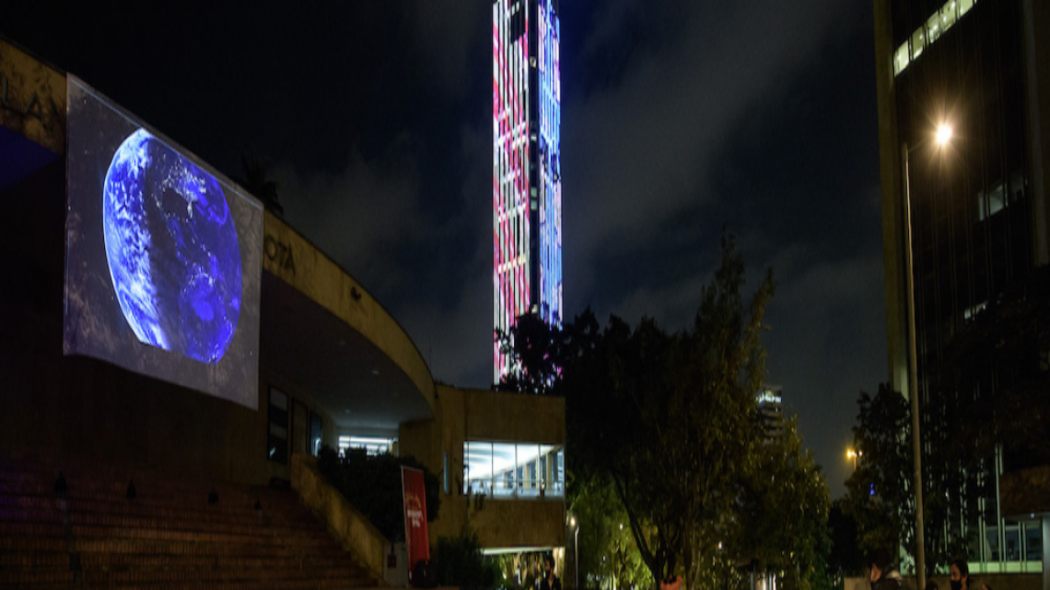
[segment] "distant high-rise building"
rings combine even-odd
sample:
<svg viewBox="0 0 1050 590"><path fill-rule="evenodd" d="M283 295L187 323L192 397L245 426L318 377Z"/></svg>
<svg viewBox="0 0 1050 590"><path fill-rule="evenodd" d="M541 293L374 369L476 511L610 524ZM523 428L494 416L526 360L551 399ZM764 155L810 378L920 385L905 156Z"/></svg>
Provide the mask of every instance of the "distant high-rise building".
<svg viewBox="0 0 1050 590"><path fill-rule="evenodd" d="M560 138L560 28L558 0L494 0L492 5L493 77L493 251L494 331L507 333L519 316L533 311L552 326L560 326L562 319L562 268ZM513 369L508 358L494 341L494 375L496 381Z"/></svg>
<svg viewBox="0 0 1050 590"><path fill-rule="evenodd" d="M1047 191L1050 171L1050 58L1050 4L1044 0L874 0L878 122L890 381L895 390L918 399L922 424L925 488L931 512L952 526L925 529L926 545L946 554L965 542L969 559L985 571L1026 571L1026 562L1040 561L1040 523L1032 519L1010 520L1001 508L997 481L1002 471L1024 466L1026 453L1004 453L1001 443L979 465L935 463L928 458L931 451L971 443L959 433L961 409L978 407L1016 386L1022 375L1045 388L1050 381L1041 360L1047 354L1033 343L1005 367L990 354L971 354L961 363L960 350L995 351L1000 343L981 327L981 312L994 310L1011 293L1026 293L1026 286L1050 261L1050 202ZM911 391L908 377L909 277L914 286L917 391ZM966 501L966 490L978 487L983 495L976 503ZM912 248L906 248L909 213ZM908 254L913 258L913 272L907 276ZM1011 335L1010 341L1028 346Z"/></svg>
<svg viewBox="0 0 1050 590"><path fill-rule="evenodd" d="M767 440L773 440L784 434L784 422L782 392L782 387L769 385L761 390L756 396L758 408L758 416L763 438Z"/></svg>

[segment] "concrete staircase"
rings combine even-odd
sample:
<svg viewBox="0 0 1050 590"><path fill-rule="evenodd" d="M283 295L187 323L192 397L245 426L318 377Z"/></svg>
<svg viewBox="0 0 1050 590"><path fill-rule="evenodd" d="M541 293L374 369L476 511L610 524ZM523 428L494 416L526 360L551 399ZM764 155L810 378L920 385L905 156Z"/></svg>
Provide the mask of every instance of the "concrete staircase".
<svg viewBox="0 0 1050 590"><path fill-rule="evenodd" d="M325 527L302 504L294 491L258 487L188 482L154 476L120 474L118 470L63 471L66 492L56 491L57 470L19 467L0 460L0 589L116 588L333 589L376 587L381 584L330 536ZM129 480L134 484L134 497L129 498Z"/></svg>

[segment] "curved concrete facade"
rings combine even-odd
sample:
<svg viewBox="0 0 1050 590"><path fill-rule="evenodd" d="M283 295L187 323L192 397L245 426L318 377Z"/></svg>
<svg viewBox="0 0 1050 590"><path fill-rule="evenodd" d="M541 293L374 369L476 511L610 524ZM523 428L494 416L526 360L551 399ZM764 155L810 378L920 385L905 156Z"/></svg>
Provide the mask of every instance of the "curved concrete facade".
<svg viewBox="0 0 1050 590"><path fill-rule="evenodd" d="M257 410L86 357L63 356L63 264L65 259L66 169L66 75L0 39L0 194L6 203L0 233L8 237L6 276L10 287L0 290L0 309L5 319L4 338L0 339L0 458L36 459L50 465L108 465L150 470L188 479L254 483L290 478L291 454L307 452L311 421L321 421L323 443L335 447L339 434L377 434L400 439L402 454L414 454L435 473L462 474L464 440L484 438L562 445L565 440L563 399L438 387L419 349L399 323L356 279L279 217L265 213L260 312L259 383ZM565 505L561 498L492 501L487 509L471 508L470 497L452 487L444 492L440 519L432 526L431 538L457 534L468 522L478 530L486 547L552 547L564 544ZM276 429L285 431L287 452L279 461L268 455L274 426L270 401L278 391L285 396L287 418Z"/></svg>
<svg viewBox="0 0 1050 590"><path fill-rule="evenodd" d="M189 389L129 372L95 359L62 356L64 221L66 205L65 146L67 76L11 44L0 40L0 191L12 204L0 230L10 238L15 265L8 271L23 287L4 291L2 303L7 322L0 373L6 383L0 448L14 455L146 465L199 477L255 482L288 477L288 463L267 461L268 404L271 388L288 396L288 452L306 451L305 433L310 415L321 419L325 443L333 447L348 418L395 435L400 421L427 419L434 413L434 380L421 354L404 329L359 282L281 219L268 213L264 221L263 292L264 312L260 318L260 340L284 338L261 345L257 412Z"/></svg>
<svg viewBox="0 0 1050 590"><path fill-rule="evenodd" d="M263 268L303 294L362 335L387 356L413 383L432 411L434 404L434 381L429 369L416 345L400 325L366 289L325 254L279 218L267 211L265 218Z"/></svg>

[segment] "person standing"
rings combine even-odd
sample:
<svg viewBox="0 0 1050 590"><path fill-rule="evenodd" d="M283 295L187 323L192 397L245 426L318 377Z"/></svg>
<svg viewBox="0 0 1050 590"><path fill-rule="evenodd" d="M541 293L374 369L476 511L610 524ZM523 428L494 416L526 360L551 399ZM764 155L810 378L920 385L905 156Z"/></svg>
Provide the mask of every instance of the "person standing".
<svg viewBox="0 0 1050 590"><path fill-rule="evenodd" d="M869 580L872 590L898 590L902 588L902 583L900 574L893 566L888 553L880 551L875 553L868 559L869 571Z"/></svg>
<svg viewBox="0 0 1050 590"><path fill-rule="evenodd" d="M949 582L951 590L970 590L970 585L968 565L965 559L956 559L951 562L949 570Z"/></svg>
<svg viewBox="0 0 1050 590"><path fill-rule="evenodd" d="M543 577L540 584L540 590L562 590L561 582L554 572L554 561L553 557L548 556L544 558L544 568Z"/></svg>

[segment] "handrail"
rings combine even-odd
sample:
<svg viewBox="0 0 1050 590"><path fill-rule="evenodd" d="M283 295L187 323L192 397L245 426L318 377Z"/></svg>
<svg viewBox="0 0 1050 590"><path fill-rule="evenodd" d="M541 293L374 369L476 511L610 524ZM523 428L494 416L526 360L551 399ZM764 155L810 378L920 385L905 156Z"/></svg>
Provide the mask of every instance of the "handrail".
<svg viewBox="0 0 1050 590"><path fill-rule="evenodd" d="M291 484L305 505L325 522L331 534L362 563L377 584L383 584L385 568L385 558L391 543L368 519L349 503L341 493L329 484L317 469L315 458L302 453L293 453L291 457Z"/></svg>

